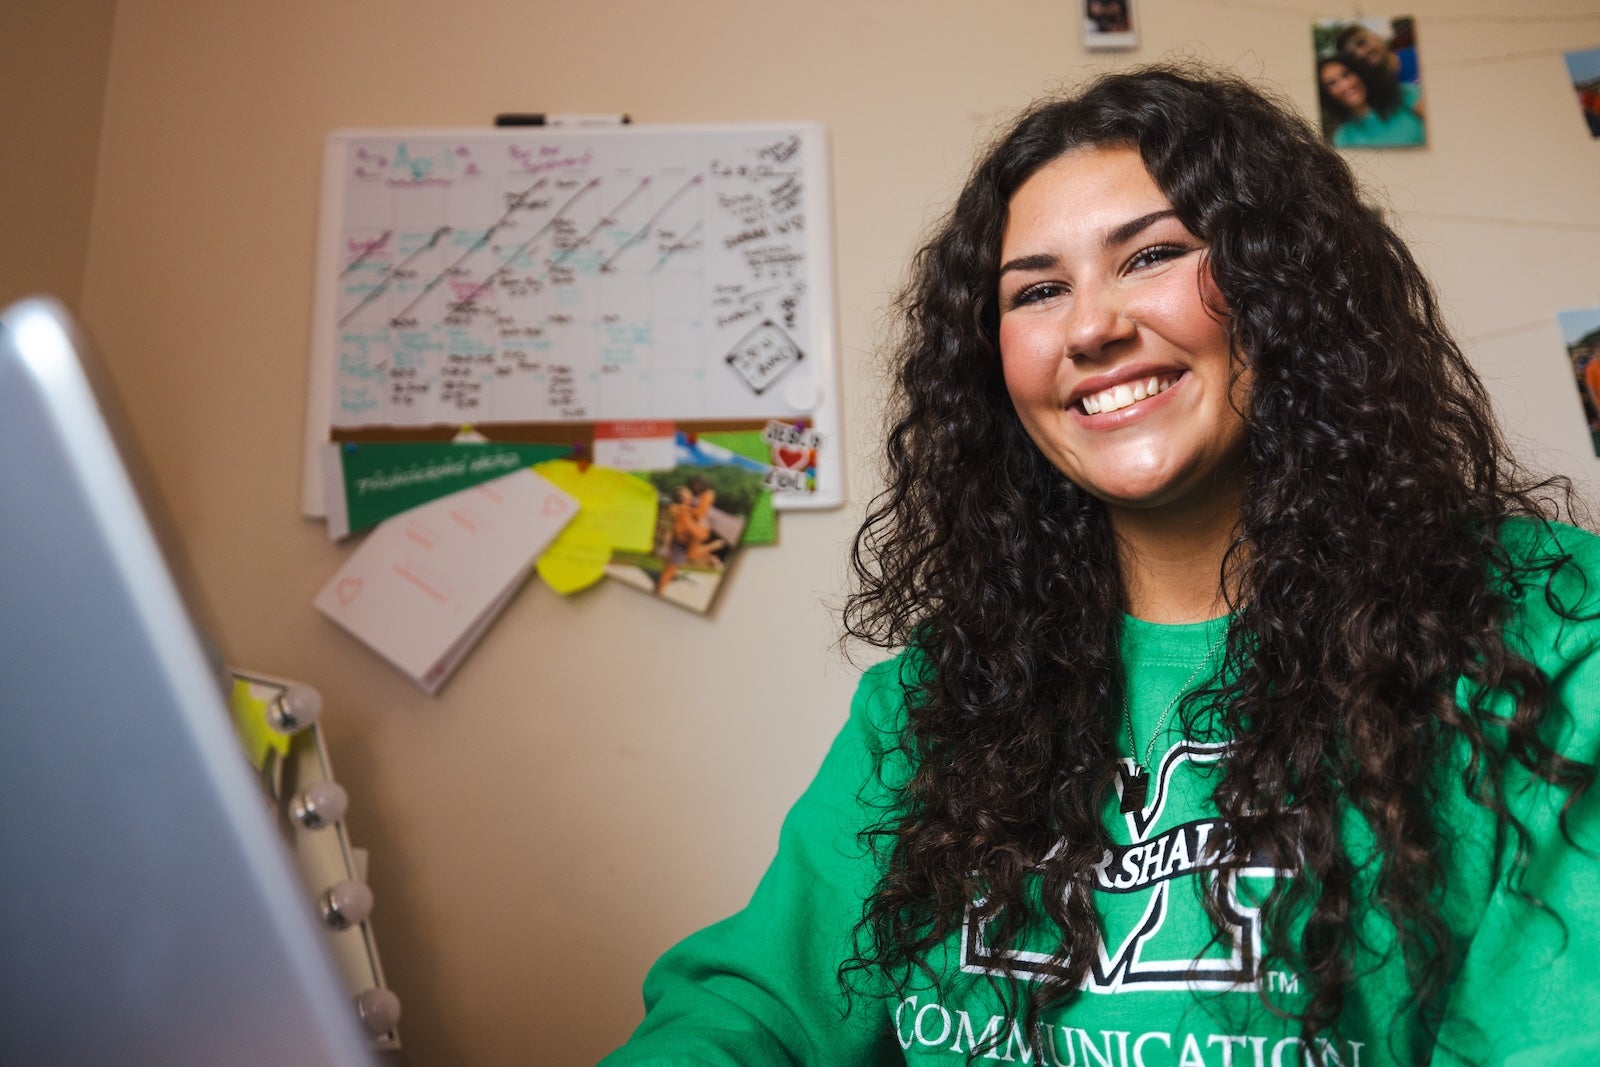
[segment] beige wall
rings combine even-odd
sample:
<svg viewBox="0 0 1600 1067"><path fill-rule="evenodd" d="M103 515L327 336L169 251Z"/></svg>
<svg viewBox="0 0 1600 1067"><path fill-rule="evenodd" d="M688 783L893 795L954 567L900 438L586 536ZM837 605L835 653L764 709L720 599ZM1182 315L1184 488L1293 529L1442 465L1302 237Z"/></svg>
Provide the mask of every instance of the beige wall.
<svg viewBox="0 0 1600 1067"><path fill-rule="evenodd" d="M77 309L82 289L114 7L113 0L8 0L0 6L0 145L7 149L6 162L0 166L0 219L4 220L0 266L0 307L27 295L48 294Z"/></svg>
<svg viewBox="0 0 1600 1067"><path fill-rule="evenodd" d="M764 865L785 806L804 785L845 712L855 672L831 650L836 624L825 603L844 588L846 545L874 479L870 457L879 436L873 356L885 300L918 234L953 194L977 140L1017 104L1101 65L1173 55L1202 57L1278 83L1309 108L1308 16L1302 4L1144 0L1145 45L1131 56L1087 58L1064 0L813 0L812 4L387 0L124 0L117 4L83 310L121 389L235 662L314 683L326 693L333 764L353 794L352 833L371 850L377 926L391 980L408 1006L403 1028L413 1064L585 1064L623 1037L639 1016L637 986L650 959L682 934L740 905ZM426 698L318 615L309 600L347 553L297 513L320 140L333 127L474 125L504 110L630 111L638 121L820 119L833 133L840 324L854 502L836 512L785 517L780 547L747 553L713 618L697 618L619 587L562 601L540 586L524 590L440 699ZM1582 431L1552 312L1600 302L1594 255L1600 212L1594 193L1600 144L1587 138L1565 85L1560 50L1600 42L1593 0L1532 0L1498 21L1504 3L1408 3L1420 18L1434 148L1356 158L1441 285L1447 310L1535 461L1578 477L1593 495L1600 471Z"/></svg>

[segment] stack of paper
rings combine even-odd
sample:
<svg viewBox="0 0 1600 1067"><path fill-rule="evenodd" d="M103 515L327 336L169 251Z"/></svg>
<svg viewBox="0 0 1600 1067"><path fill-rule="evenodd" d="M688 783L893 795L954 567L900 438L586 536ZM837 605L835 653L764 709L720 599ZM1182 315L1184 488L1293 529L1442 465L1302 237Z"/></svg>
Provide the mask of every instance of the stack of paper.
<svg viewBox="0 0 1600 1067"><path fill-rule="evenodd" d="M381 523L365 540L315 598L315 606L416 681L428 693L436 692L529 574L536 558L579 511L575 499L527 468L429 502Z"/></svg>

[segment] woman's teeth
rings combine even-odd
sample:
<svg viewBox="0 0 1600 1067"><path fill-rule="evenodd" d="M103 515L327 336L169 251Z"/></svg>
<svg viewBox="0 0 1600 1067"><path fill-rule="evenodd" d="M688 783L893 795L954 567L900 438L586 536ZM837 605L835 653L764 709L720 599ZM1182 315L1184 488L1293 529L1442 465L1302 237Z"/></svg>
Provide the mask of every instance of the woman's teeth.
<svg viewBox="0 0 1600 1067"><path fill-rule="evenodd" d="M1162 378L1153 376L1145 380L1121 384L1101 392L1083 397L1080 402L1085 413L1090 415L1115 411L1128 406L1164 391L1177 381L1177 376Z"/></svg>

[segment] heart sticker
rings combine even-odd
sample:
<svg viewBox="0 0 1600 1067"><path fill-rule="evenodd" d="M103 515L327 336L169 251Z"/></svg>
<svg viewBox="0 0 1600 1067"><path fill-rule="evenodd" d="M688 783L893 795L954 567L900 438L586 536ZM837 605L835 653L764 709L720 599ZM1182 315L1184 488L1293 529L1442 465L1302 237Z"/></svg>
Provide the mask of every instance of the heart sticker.
<svg viewBox="0 0 1600 1067"><path fill-rule="evenodd" d="M336 597L341 607L347 606L359 596L364 587L363 579L352 577L346 577L338 582L335 589Z"/></svg>

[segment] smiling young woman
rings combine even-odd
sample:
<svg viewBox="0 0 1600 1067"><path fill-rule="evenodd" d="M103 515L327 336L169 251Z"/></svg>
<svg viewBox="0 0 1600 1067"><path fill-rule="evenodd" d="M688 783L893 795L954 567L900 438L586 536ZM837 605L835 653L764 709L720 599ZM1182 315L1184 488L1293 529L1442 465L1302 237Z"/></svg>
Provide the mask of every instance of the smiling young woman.
<svg viewBox="0 0 1600 1067"><path fill-rule="evenodd" d="M1033 173L1012 196L1000 251L999 346L1006 387L1018 418L1041 453L1069 480L1102 502L1118 538L1132 614L1158 622L1198 621L1220 614L1221 599L1214 577L1234 534L1244 483L1245 420L1240 407L1249 399L1244 363L1234 357L1225 313L1207 270L1207 246L1184 226L1132 147L1085 147L1068 152ZM1174 529L1182 532L1177 555L1159 550Z"/></svg>
<svg viewBox="0 0 1600 1067"><path fill-rule="evenodd" d="M1600 1033L1584 1024L1600 997L1600 799L1592 789L1600 746L1600 538L1553 520L1563 483L1531 483L1506 453L1481 383L1441 323L1431 286L1391 228L1361 201L1349 167L1295 111L1260 89L1217 72L1151 68L1115 74L1025 112L980 160L953 208L918 255L904 295L886 481L857 538L848 632L900 654L866 673L846 728L784 826L777 857L747 910L670 950L646 979L647 1018L612 1064L954 1064L989 1059L1050 1065L1362 1065L1594 1061Z"/></svg>

